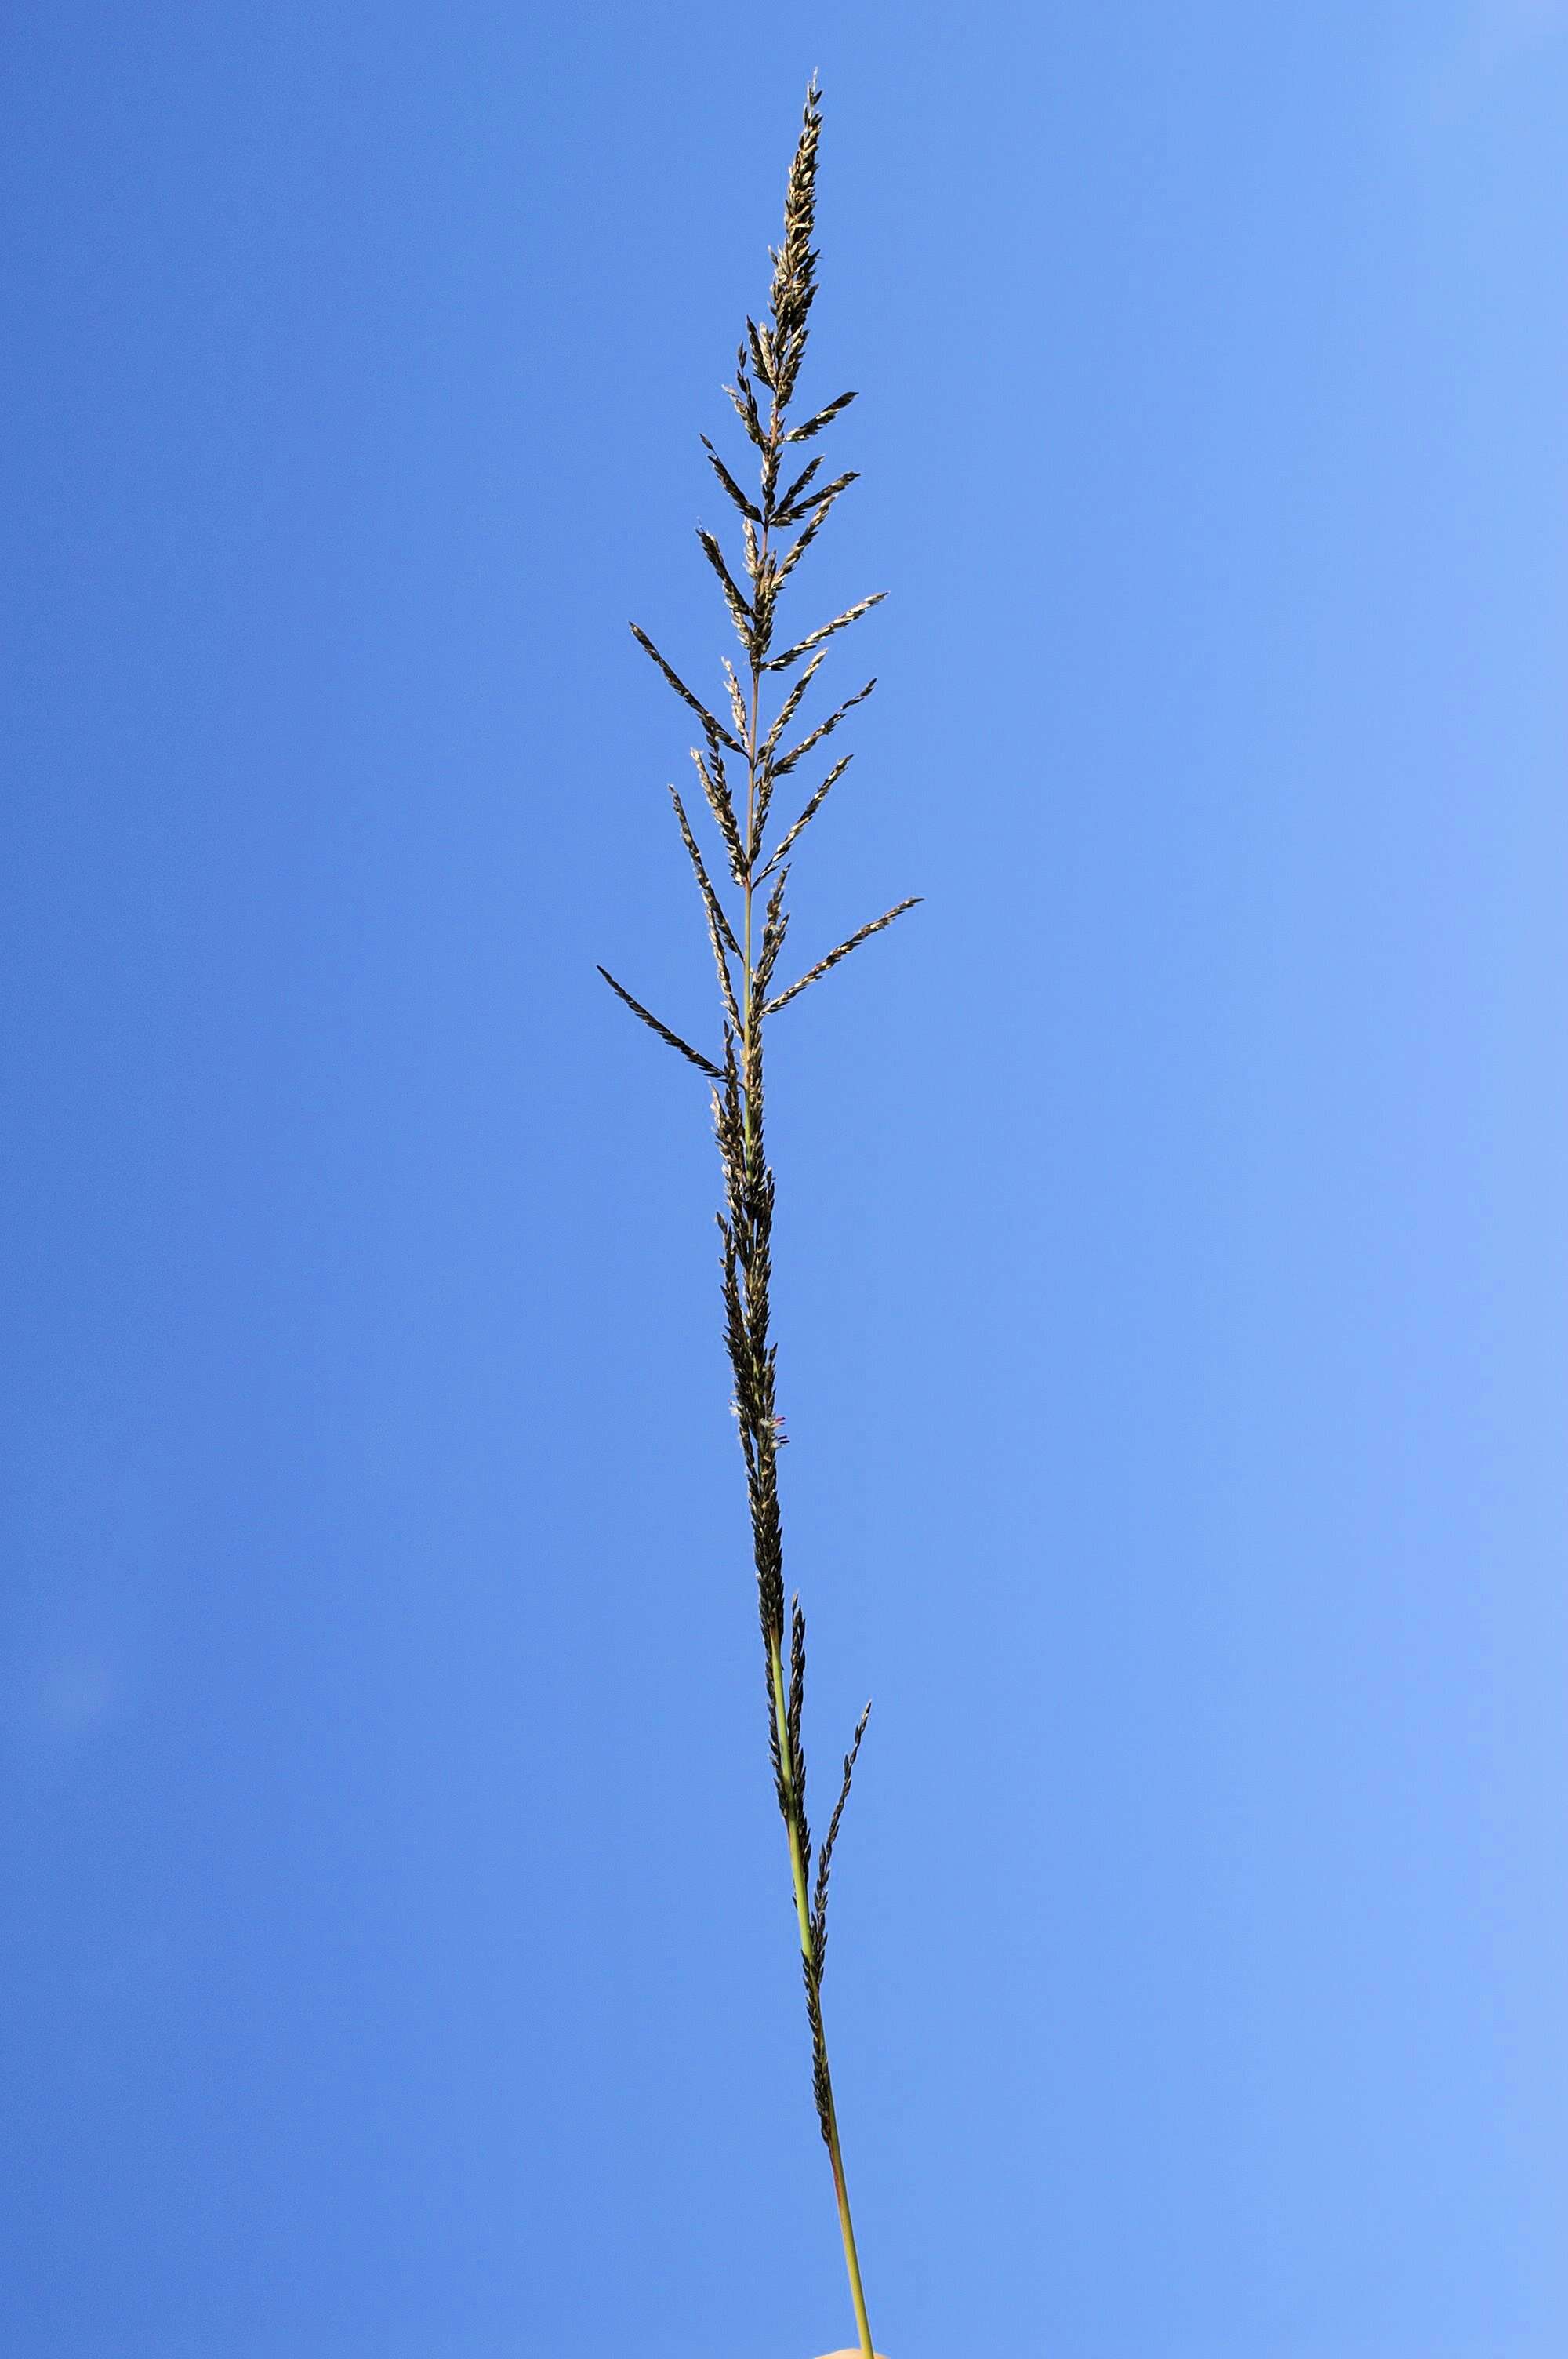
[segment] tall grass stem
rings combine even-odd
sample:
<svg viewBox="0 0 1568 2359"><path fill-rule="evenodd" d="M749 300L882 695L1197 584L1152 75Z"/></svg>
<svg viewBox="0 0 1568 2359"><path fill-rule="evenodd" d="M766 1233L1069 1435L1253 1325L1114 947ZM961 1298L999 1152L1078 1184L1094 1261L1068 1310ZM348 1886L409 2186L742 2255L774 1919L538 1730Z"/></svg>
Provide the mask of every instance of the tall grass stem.
<svg viewBox="0 0 1568 2359"><path fill-rule="evenodd" d="M815 213L821 95L813 81L790 173L765 323L747 319L729 398L759 464L759 492L752 498L704 436L709 464L741 523L743 589L716 535L699 526L698 539L742 648L744 678L728 659L723 666L728 720L697 695L637 624L635 638L700 725L702 744L690 749L740 910L727 909L674 787L669 792L698 890L719 986L721 1049L713 1057L673 1030L603 968L606 982L637 1017L709 1081L726 1200L719 1219L726 1340L746 1480L768 1700L768 1730L776 1799L785 1829L812 2051L814 2093L820 2132L827 2146L861 2359L875 2359L848 2190L821 2005L831 1863L871 1707L862 1713L845 1757L837 1802L814 1869L802 1727L806 1678L806 1623L797 1596L786 1614L777 1460L786 1439L778 1408L770 1300L774 1183L764 1146L764 1036L768 1021L913 906L907 898L849 935L781 992L773 985L787 932L788 857L848 767L849 756L835 763L780 838L769 840L774 790L876 686L871 680L791 745L784 737L834 640L879 604L882 592L860 601L776 654L773 643L780 593L856 474L850 470L821 484L816 453L781 492L785 452L818 439L857 397L844 392L799 424L789 424L816 288ZM779 708L764 727L764 693L779 682ZM727 756L745 766L744 791L727 766Z"/></svg>

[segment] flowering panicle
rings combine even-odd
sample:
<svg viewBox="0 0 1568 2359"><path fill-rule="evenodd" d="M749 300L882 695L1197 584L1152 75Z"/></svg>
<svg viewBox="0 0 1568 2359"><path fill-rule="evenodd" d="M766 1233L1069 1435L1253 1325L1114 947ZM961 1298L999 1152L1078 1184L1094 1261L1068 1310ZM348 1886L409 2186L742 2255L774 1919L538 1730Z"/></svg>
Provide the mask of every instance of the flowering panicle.
<svg viewBox="0 0 1568 2359"><path fill-rule="evenodd" d="M710 469L740 521L741 556L732 562L717 534L700 526L697 537L741 648L741 666L724 660L728 725L698 698L637 624L633 634L701 727L702 744L690 749L736 902L727 907L674 787L671 802L698 890L719 983L721 1047L712 1057L686 1042L602 968L609 984L643 1023L709 1079L725 1194L719 1220L725 1332L750 1509L775 1791L789 1843L819 2124L829 2152L858 2326L866 2359L873 2354L848 2202L821 2006L830 1865L871 1706L856 1726L812 1889L803 1728L806 1623L796 1598L786 1614L777 1457L786 1439L776 1402L776 1353L769 1328L774 1179L764 1154L763 1046L765 1023L915 904L908 897L858 929L780 991L773 987L790 923L785 903L789 855L849 766L848 754L833 764L777 837L770 835L774 791L875 688L871 679L791 745L785 738L834 641L881 602L875 592L776 650L779 599L856 473L818 482L822 457L815 453L780 486L787 453L827 431L857 397L845 391L795 425L789 418L807 346L818 256L813 245L821 101L814 80L790 173L765 321L747 319L728 396L756 461L758 489L749 493L712 442L702 437ZM794 672L770 721L762 712L767 684Z"/></svg>

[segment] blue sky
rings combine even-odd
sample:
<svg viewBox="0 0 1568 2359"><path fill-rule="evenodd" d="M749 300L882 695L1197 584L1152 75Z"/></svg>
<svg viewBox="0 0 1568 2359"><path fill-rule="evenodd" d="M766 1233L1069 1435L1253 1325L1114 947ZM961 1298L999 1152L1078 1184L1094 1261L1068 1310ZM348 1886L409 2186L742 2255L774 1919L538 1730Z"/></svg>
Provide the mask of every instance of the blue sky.
<svg viewBox="0 0 1568 2359"><path fill-rule="evenodd" d="M798 867L796 940L821 949L905 892L925 906L780 1020L772 1096L790 1569L812 1617L812 1756L833 1760L867 1691L878 1704L840 1855L828 2017L874 2327L891 2359L1555 2359L1568 2346L1564 1508L1563 703L1568 9L1546 0L1316 7L718 6L53 5L16 7L7 30L5 479L13 535L4 829L5 1603L0 1700L10 1840L0 1958L11 2065L0 2322L13 2359L809 2359L850 2332L807 2077L716 1295L714 1164L702 1088L622 1016L592 971L601 959L686 1029L710 1029L711 973L664 796L688 734L624 628L633 615L705 679L727 643L690 527L719 517L701 454L741 318L759 305L805 79L827 90L814 389L860 388L836 450L863 474L801 582L804 618L887 588L834 678L880 674L849 777Z"/></svg>

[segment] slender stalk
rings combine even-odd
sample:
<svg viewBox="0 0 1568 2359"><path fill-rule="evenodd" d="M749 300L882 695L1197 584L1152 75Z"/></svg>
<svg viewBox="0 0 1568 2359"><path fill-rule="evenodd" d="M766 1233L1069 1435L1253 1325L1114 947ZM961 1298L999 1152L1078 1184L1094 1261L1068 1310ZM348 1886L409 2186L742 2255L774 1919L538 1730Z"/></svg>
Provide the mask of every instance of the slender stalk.
<svg viewBox="0 0 1568 2359"><path fill-rule="evenodd" d="M823 2060L826 2097L825 2137L828 2149L842 2242L859 2337L864 2359L875 2359L847 2186L837 2117L824 2041ZM804 1965L808 1979L819 1980L819 1968L814 1942L807 1888L807 1876L797 1824L793 1810L788 1822L790 1857ZM770 1648L770 1666L774 1694L775 1723L779 1745L787 1763L788 1729L781 1649L775 1642Z"/></svg>
<svg viewBox="0 0 1568 2359"><path fill-rule="evenodd" d="M867 1717L863 1712L843 1766L843 1779L813 1876L802 1728L806 1627L796 1598L786 1619L778 1474L783 1421L777 1411L770 1300L773 1179L764 1153L763 1037L766 1021L914 904L906 900L853 934L780 994L773 984L785 933L786 857L848 765L836 763L775 845L764 842L773 790L871 690L870 683L791 745L784 739L831 640L880 602L869 597L776 655L773 638L779 594L854 473L812 488L822 461L814 455L782 493L778 480L786 447L813 441L856 397L846 393L796 427L786 423L804 354L817 258L811 246L820 107L813 82L786 191L784 242L775 255L767 325L748 321L730 398L761 462L758 496L746 494L709 443L709 462L744 522L743 590L713 533L698 532L745 654L746 682L728 665L729 726L700 701L635 625L638 640L701 723L705 747L692 753L741 902L737 923L726 911L675 789L673 804L701 895L724 1007L722 1062L692 1047L606 973L616 994L647 1026L710 1079L727 1201L719 1221L728 1344L751 1516L775 1791L786 1834L813 2057L814 2097L829 2162L862 2359L875 2359L847 2187L821 2006L830 1864ZM763 685L805 664L764 730ZM727 752L746 765L744 804L739 810L724 762ZM766 879L773 880L758 928L756 893ZM754 384L769 395L764 423Z"/></svg>

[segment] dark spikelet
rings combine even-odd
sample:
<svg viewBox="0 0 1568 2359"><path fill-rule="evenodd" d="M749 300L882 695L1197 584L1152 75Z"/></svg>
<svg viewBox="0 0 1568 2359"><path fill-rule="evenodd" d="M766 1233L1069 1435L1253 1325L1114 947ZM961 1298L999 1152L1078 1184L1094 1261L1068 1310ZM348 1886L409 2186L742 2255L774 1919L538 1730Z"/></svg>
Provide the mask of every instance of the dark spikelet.
<svg viewBox="0 0 1568 2359"><path fill-rule="evenodd" d="M749 722L743 690L730 658L725 657L723 663L735 725L742 739L749 735ZM743 745L740 749L744 756L747 750ZM727 740L732 746L734 740Z"/></svg>
<svg viewBox="0 0 1568 2359"><path fill-rule="evenodd" d="M787 934L789 919L783 907L789 872L787 866L779 871L765 911L762 941L754 976L754 991L758 997L764 998Z"/></svg>
<svg viewBox="0 0 1568 2359"><path fill-rule="evenodd" d="M748 848L750 860L754 864L760 859L775 780L770 769L765 765L759 767L755 776L752 827Z"/></svg>
<svg viewBox="0 0 1568 2359"><path fill-rule="evenodd" d="M800 442L815 438L845 408L858 397L857 391L849 390L841 395L813 417L790 431L784 438L788 442Z"/></svg>
<svg viewBox="0 0 1568 2359"><path fill-rule="evenodd" d="M723 914L715 902L710 904L708 919L710 946L720 986L721 996L730 1020L737 1022L741 1020L724 944L719 929L719 921Z"/></svg>
<svg viewBox="0 0 1568 2359"><path fill-rule="evenodd" d="M763 523L762 512L745 495L707 436L700 437L711 465L724 489L743 517L757 525Z"/></svg>
<svg viewBox="0 0 1568 2359"><path fill-rule="evenodd" d="M808 2024L813 2055L813 2093L821 2135L831 2154L835 2144L833 2098L820 1997L820 1978L814 1957L803 1957Z"/></svg>
<svg viewBox="0 0 1568 2359"><path fill-rule="evenodd" d="M747 749L737 738L725 730L673 669L649 637L634 622L629 625L636 638L676 693L702 720L706 730L731 751L744 758Z"/></svg>
<svg viewBox="0 0 1568 2359"><path fill-rule="evenodd" d="M721 994L730 1023L739 1030L741 1020L735 995L729 957L741 961L742 954L729 919L711 883L677 790L671 784L669 791L682 838L689 857L703 900Z"/></svg>
<svg viewBox="0 0 1568 2359"><path fill-rule="evenodd" d="M737 353L737 383L733 386L726 386L722 388L730 400L750 440L759 448L767 450L768 437L762 422L753 390L745 371L745 350L742 346Z"/></svg>
<svg viewBox="0 0 1568 2359"><path fill-rule="evenodd" d="M836 764L815 791L798 817L780 841L767 865L760 874L763 881L784 858L822 806L833 787L847 770L854 756L847 754Z"/></svg>
<svg viewBox="0 0 1568 2359"><path fill-rule="evenodd" d="M840 483L837 487L829 486L809 506L809 516L805 527L775 569L773 578L775 592L788 578L816 538L844 484ZM796 510L787 521L806 511ZM852 475L845 481L859 480Z"/></svg>
<svg viewBox="0 0 1568 2359"><path fill-rule="evenodd" d="M812 1847L806 1805L806 1767L802 1737L806 1667L806 1624L797 1595L791 1601L791 1672L786 1717L786 1731L790 1761L790 1781L797 1838L806 1874L808 1877Z"/></svg>
<svg viewBox="0 0 1568 2359"><path fill-rule="evenodd" d="M780 496L778 516L770 517L769 522L779 520L784 512L795 506L801 500L801 496L822 465L821 455L813 457L801 473Z"/></svg>
<svg viewBox="0 0 1568 2359"><path fill-rule="evenodd" d="M812 495L810 498L794 505L784 502L768 521L774 527L790 527L816 511L813 536L833 503L851 484L860 479L858 471L849 471Z"/></svg>
<svg viewBox="0 0 1568 2359"><path fill-rule="evenodd" d="M923 897L912 897L896 905L877 919L870 922L839 945L784 992L765 1004L762 1012L765 1016L774 1014L835 967L862 943L892 925L900 916L919 904Z"/></svg>
<svg viewBox="0 0 1568 2359"><path fill-rule="evenodd" d="M874 677L804 738L771 763L773 777L776 779L789 775L802 759L836 729L846 714L869 697L875 689L876 681Z"/></svg>
<svg viewBox="0 0 1568 2359"><path fill-rule="evenodd" d="M827 658L825 648L816 656L790 689L762 743L760 753L761 762L770 766L776 748L822 664Z"/></svg>
<svg viewBox="0 0 1568 2359"><path fill-rule="evenodd" d="M738 886L743 885L743 856L737 819L721 756L716 744L710 744L708 760L696 746L688 750L697 771L705 797L724 842L733 882Z"/></svg>
<svg viewBox="0 0 1568 2359"><path fill-rule="evenodd" d="M775 390L772 354L766 347L770 340L766 330L760 331L754 321L749 316L745 322L747 342L755 374L771 393Z"/></svg>
<svg viewBox="0 0 1568 2359"><path fill-rule="evenodd" d="M737 957L741 955L733 929L712 886L678 792L672 784L668 788L683 842L690 859L698 886L715 929L728 951Z"/></svg>
<svg viewBox="0 0 1568 2359"><path fill-rule="evenodd" d="M734 625L742 645L750 655L755 635L755 624L749 603L732 578L717 538L708 531L698 527L698 538L704 552L719 581Z"/></svg>
<svg viewBox="0 0 1568 2359"><path fill-rule="evenodd" d="M722 1079L719 1068L667 1027L630 994L607 969L600 964L598 969L611 988L637 1016L679 1054L712 1079Z"/></svg>
<svg viewBox="0 0 1568 2359"><path fill-rule="evenodd" d="M861 601L814 632L778 657L772 658L766 667L771 672L782 671L838 632L851 625L884 600L887 593L879 592Z"/></svg>
<svg viewBox="0 0 1568 2359"><path fill-rule="evenodd" d="M801 1758L799 1743L804 1704L806 1665L806 1622L798 1593L791 1597L791 1671L786 1722L793 1760L797 1766ZM797 1773L795 1780L797 1801L803 1812L806 1805L804 1778Z"/></svg>
<svg viewBox="0 0 1568 2359"><path fill-rule="evenodd" d="M817 1975L819 1983L825 1958L828 1891L833 1853L849 1793L854 1769L872 1707L868 1701L855 1729L850 1748L844 1759L840 1790L819 1855L812 1912L812 1940Z"/></svg>

